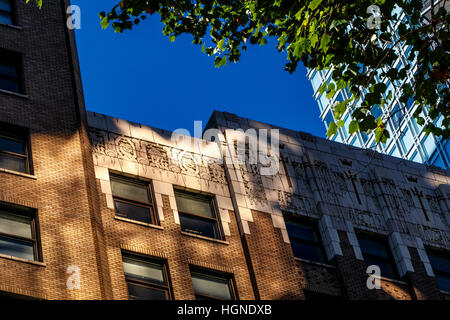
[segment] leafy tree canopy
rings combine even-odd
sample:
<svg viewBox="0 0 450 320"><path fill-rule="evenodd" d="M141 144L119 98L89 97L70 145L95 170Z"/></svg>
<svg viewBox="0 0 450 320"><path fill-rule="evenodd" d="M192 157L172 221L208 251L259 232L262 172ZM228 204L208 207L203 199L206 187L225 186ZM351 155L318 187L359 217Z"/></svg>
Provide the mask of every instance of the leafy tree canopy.
<svg viewBox="0 0 450 320"><path fill-rule="evenodd" d="M385 143L390 135L386 125L388 119L401 109L391 110L389 114L374 118L374 110L388 104L394 98L395 92L388 92L385 82L401 88L398 98L405 107L413 102L417 106L414 116L419 125L424 125L424 131L446 139L450 136L449 53L449 15L443 4L450 2L442 0L439 5L431 3L433 8L426 18L420 14L426 1L416 0L374 0L358 1L336 0L153 0L120 0L110 11L100 13L102 28L112 26L116 32L130 30L149 16L158 15L163 25L163 34L173 41L182 34L192 34L194 44L201 45L204 53L215 58L215 66L219 67L231 62L236 63L249 45L266 45L269 37L276 38L278 50L287 54L286 71L293 73L300 62L308 69L332 70L332 81L321 86L318 91L331 99L339 90L347 88L351 95L349 99L337 102L333 108L335 121L330 123L327 134L330 138L337 132L337 128L344 125L343 116L348 108L353 118L349 126L350 135L357 131L369 133L375 131L376 141ZM408 63L399 67L393 65L399 56L399 45L411 47L407 57ZM367 9L374 4L380 15L379 24L374 28L374 15ZM408 75L413 75L414 80L412 85L405 81ZM407 17L399 21L399 12L399 8ZM397 25L398 34L394 37L392 25ZM411 69L412 61L417 61L417 68ZM43 0L34 0L39 4Z"/></svg>

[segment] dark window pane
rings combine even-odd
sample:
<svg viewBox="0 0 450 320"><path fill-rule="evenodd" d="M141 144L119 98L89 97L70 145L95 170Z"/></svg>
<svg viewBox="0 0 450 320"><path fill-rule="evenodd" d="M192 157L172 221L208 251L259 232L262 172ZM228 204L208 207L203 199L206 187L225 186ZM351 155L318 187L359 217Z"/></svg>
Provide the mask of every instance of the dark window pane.
<svg viewBox="0 0 450 320"><path fill-rule="evenodd" d="M188 213L199 215L210 218L215 218L211 204L211 198L198 195L192 195L184 192L176 191L175 196L176 196L177 208L179 212L183 212Z"/></svg>
<svg viewBox="0 0 450 320"><path fill-rule="evenodd" d="M438 285L439 289L448 292L450 292L450 276L446 276L438 274L435 275Z"/></svg>
<svg viewBox="0 0 450 320"><path fill-rule="evenodd" d="M11 11L11 7L10 0L0 0L0 10L9 12Z"/></svg>
<svg viewBox="0 0 450 320"><path fill-rule="evenodd" d="M318 243L320 242L319 237L315 229L309 226L304 225L289 221L286 221L286 225L289 236L308 241L310 241Z"/></svg>
<svg viewBox="0 0 450 320"><path fill-rule="evenodd" d="M16 139L11 138L0 134L0 151L4 151L13 152L13 153L25 155L25 147L24 143Z"/></svg>
<svg viewBox="0 0 450 320"><path fill-rule="evenodd" d="M10 80L0 77L0 89L9 91L19 93L19 86L17 81Z"/></svg>
<svg viewBox="0 0 450 320"><path fill-rule="evenodd" d="M145 203L150 203L149 191L148 190L148 185L139 181L130 180L117 177L113 176L111 179L111 184L113 196Z"/></svg>
<svg viewBox="0 0 450 320"><path fill-rule="evenodd" d="M192 273L192 279L194 290L196 295L206 296L220 299L231 300L232 298L232 292L231 294L229 279L205 274L197 273Z"/></svg>
<svg viewBox="0 0 450 320"><path fill-rule="evenodd" d="M443 255L443 253L435 252L428 253L429 260L435 274L435 277L439 287L442 291L450 292L450 259Z"/></svg>
<svg viewBox="0 0 450 320"><path fill-rule="evenodd" d="M6 234L14 236L18 236L24 238L33 239L32 226L32 222L30 218L23 217L15 215L0 211L0 233Z"/></svg>
<svg viewBox="0 0 450 320"><path fill-rule="evenodd" d="M16 79L17 77L17 69L15 65L11 65L4 63L0 63L0 77L7 78L11 78Z"/></svg>
<svg viewBox="0 0 450 320"><path fill-rule="evenodd" d="M306 259L312 261L321 262L325 262L326 260L322 251L320 247L293 240L291 240L291 243L293 251L295 257L300 258Z"/></svg>
<svg viewBox="0 0 450 320"><path fill-rule="evenodd" d="M440 271L450 273L450 259L447 259L441 256L436 255L432 254L429 254L429 256L430 264L431 264L434 271Z"/></svg>
<svg viewBox="0 0 450 320"><path fill-rule="evenodd" d="M127 277L131 277L138 280L160 284L165 284L166 280L164 274L164 267L162 264L154 263L143 260L139 260L131 258L123 257L123 263L124 271Z"/></svg>
<svg viewBox="0 0 450 320"><path fill-rule="evenodd" d="M8 24L12 24L12 18L10 14L4 12L0 12L0 23Z"/></svg>
<svg viewBox="0 0 450 320"><path fill-rule="evenodd" d="M27 242L7 238L0 236L0 253L3 254L21 258L29 260L34 260L34 248L32 244Z"/></svg>
<svg viewBox="0 0 450 320"><path fill-rule="evenodd" d="M22 158L15 157L0 153L0 168L2 168L18 172L27 173L26 159Z"/></svg>
<svg viewBox="0 0 450 320"><path fill-rule="evenodd" d="M127 283L129 295L130 300L166 300L167 296L166 291L156 289L131 283Z"/></svg>
<svg viewBox="0 0 450 320"><path fill-rule="evenodd" d="M179 213L181 227L183 231L207 237L214 238L220 238L219 231L218 233L217 225L216 221L204 219L190 215L183 214Z"/></svg>
<svg viewBox="0 0 450 320"><path fill-rule="evenodd" d="M369 256L364 256L364 260L367 267L371 265L375 265L379 267L380 267L381 275L382 276L387 278L394 279L398 278L396 267L393 261L387 261L379 259L375 257Z"/></svg>
<svg viewBox="0 0 450 320"><path fill-rule="evenodd" d="M360 245L361 250L363 254L369 254L375 256L381 257L382 258L389 259L390 257L385 244L382 242L375 241L363 238L359 238L358 240Z"/></svg>
<svg viewBox="0 0 450 320"><path fill-rule="evenodd" d="M117 216L142 222L147 223L151 223L151 210L150 208L137 205L120 201L115 199L115 204L116 212Z"/></svg>

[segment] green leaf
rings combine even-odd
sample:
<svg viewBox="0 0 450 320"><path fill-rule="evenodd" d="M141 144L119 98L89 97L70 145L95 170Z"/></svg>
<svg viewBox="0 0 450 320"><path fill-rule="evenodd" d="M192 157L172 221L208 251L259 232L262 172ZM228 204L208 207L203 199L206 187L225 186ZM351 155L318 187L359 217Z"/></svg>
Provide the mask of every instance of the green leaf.
<svg viewBox="0 0 450 320"><path fill-rule="evenodd" d="M103 17L101 20L100 25L101 23L101 28L104 29L106 29L109 25L110 24L108 19L107 17Z"/></svg>
<svg viewBox="0 0 450 320"><path fill-rule="evenodd" d="M386 90L386 84L384 83L378 83L376 84L375 84L374 88L374 92L379 93L384 93Z"/></svg>
<svg viewBox="0 0 450 320"><path fill-rule="evenodd" d="M293 51L294 55L301 59L302 55L308 51L310 45L308 39L304 38L299 38L295 44L294 45L294 49Z"/></svg>
<svg viewBox="0 0 450 320"><path fill-rule="evenodd" d="M308 7L309 9L313 10L317 9L317 7L321 4L322 0L314 0L312 1L311 1Z"/></svg>
<svg viewBox="0 0 450 320"><path fill-rule="evenodd" d="M220 58L222 57L216 57L215 60L215 67L218 68L227 64L227 59L224 55L224 57Z"/></svg>
<svg viewBox="0 0 450 320"><path fill-rule="evenodd" d="M311 46L314 47L315 47L315 46L319 39L317 33L314 33L310 38Z"/></svg>
<svg viewBox="0 0 450 320"><path fill-rule="evenodd" d="M320 48L325 54L327 52L329 48L328 45L330 43L331 39L327 34L324 34L321 39Z"/></svg>
<svg viewBox="0 0 450 320"><path fill-rule="evenodd" d="M322 94L326 91L327 87L327 82L324 82L320 87L318 90L319 94Z"/></svg>
<svg viewBox="0 0 450 320"><path fill-rule="evenodd" d="M330 138L336 134L337 132L337 127L336 125L333 121L329 123L329 127L327 133L327 137Z"/></svg>
<svg viewBox="0 0 450 320"><path fill-rule="evenodd" d="M349 134L352 135L356 132L358 131L359 125L358 127L358 122L356 120L352 120L349 125Z"/></svg>

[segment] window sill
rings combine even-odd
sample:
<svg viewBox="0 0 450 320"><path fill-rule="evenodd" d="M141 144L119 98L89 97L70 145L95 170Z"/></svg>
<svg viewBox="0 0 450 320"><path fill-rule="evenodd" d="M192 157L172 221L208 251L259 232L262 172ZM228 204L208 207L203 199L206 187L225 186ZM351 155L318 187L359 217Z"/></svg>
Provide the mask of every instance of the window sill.
<svg viewBox="0 0 450 320"><path fill-rule="evenodd" d="M165 229L161 226L147 223L136 221L134 220L121 217L115 216L114 219L121 221L130 223L138 225L143 226L160 230L164 230Z"/></svg>
<svg viewBox="0 0 450 320"><path fill-rule="evenodd" d="M5 173L14 175L19 176L30 179L35 180L37 180L37 177L33 175L28 174L19 172L6 169L2 168L0 168L0 173Z"/></svg>
<svg viewBox="0 0 450 320"><path fill-rule="evenodd" d="M300 262L309 263L307 264L312 264L323 267L331 269L336 269L336 266L323 263L319 262L317 262L309 260L296 257L294 257L295 260Z"/></svg>
<svg viewBox="0 0 450 320"><path fill-rule="evenodd" d="M18 97L25 99L29 99L29 97L30 96L26 95L19 93L15 92L2 89L0 89L0 93L6 94Z"/></svg>
<svg viewBox="0 0 450 320"><path fill-rule="evenodd" d="M5 23L0 22L0 26L6 27L18 30L22 30L24 29L20 26L11 24Z"/></svg>
<svg viewBox="0 0 450 320"><path fill-rule="evenodd" d="M13 256L2 254L0 254L0 258L2 258L10 260L24 263L41 267L45 267L48 266L44 263L36 261L20 258Z"/></svg>
<svg viewBox="0 0 450 320"><path fill-rule="evenodd" d="M190 233L189 232L181 231L181 234L185 236L201 239L209 241L226 245L229 245L229 243L228 241L211 238L203 236Z"/></svg>

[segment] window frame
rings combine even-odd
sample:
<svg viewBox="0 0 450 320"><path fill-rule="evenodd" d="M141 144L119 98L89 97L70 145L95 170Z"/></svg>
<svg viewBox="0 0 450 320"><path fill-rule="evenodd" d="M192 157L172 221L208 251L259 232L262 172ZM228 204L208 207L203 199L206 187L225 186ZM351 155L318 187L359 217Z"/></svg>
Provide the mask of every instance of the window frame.
<svg viewBox="0 0 450 320"><path fill-rule="evenodd" d="M329 264L330 262L326 253L322 237L319 230L318 225L318 221L310 219L311 218L293 216L295 215L289 213L283 212L283 217L285 220L285 222L289 220L296 224L302 225L311 228L316 234L319 240L318 243L307 240L294 237L289 234L287 227L286 226L286 230L291 243L292 243L292 239L297 242L319 248L324 258L324 261L314 261L303 257L299 257L295 256L294 250L292 250L295 258L306 260L318 263Z"/></svg>
<svg viewBox="0 0 450 320"><path fill-rule="evenodd" d="M205 276L214 277L227 280L228 284L228 287L230 291L231 298L229 301L239 300L237 289L235 281L234 274L229 273L221 271L213 270L191 265L190 270L191 281L193 286L195 299L199 301L198 297L202 297L208 300L228 301L226 300L218 297L206 295L198 294L195 293L195 288L192 281L192 275L197 274Z"/></svg>
<svg viewBox="0 0 450 320"><path fill-rule="evenodd" d="M160 221L158 216L155 202L155 198L153 192L153 185L152 181L146 181L136 178L134 178L119 174L111 172L109 174L110 178L110 182L112 186L112 181L115 177L119 180L124 180L133 183L140 184L146 187L149 197L150 201L149 203L141 202L142 201L128 199L112 194L115 212L115 216L119 218L126 219L139 222L140 223L146 223L152 225L160 226ZM116 200L122 203L129 204L140 207L149 209L150 222L145 222L130 218L126 217L119 216L117 213Z"/></svg>
<svg viewBox="0 0 450 320"><path fill-rule="evenodd" d="M147 288L150 288L158 291L162 291L166 293L166 300L173 300L173 294L170 277L168 265L168 260L164 259L158 257L148 256L142 254L126 251L122 251L122 265L125 257L126 258L146 263L158 264L162 266L163 277L164 277L166 284L164 285L143 280L136 279L131 276L127 276L124 269L123 270L125 281L127 285L128 299L131 300L130 295L128 289L128 283Z"/></svg>
<svg viewBox="0 0 450 320"><path fill-rule="evenodd" d="M432 268L434 274L437 275L446 277L450 279L450 269L448 272L440 270L436 270L431 262L430 256L433 256L442 258L450 261L450 252L437 249L436 248L426 247L425 249L428 257L430 261L430 264ZM447 291L440 288L439 285L438 281L436 280L439 290L444 291L450 293L450 291Z"/></svg>
<svg viewBox="0 0 450 320"><path fill-rule="evenodd" d="M16 72L16 77L12 77L0 74L0 79L5 79L9 81L15 81L17 84L17 91L13 91L6 89L0 88L1 91L8 92L19 95L24 95L25 91L23 71L23 61L22 54L19 52L9 50L0 48L0 54L4 56L3 60L0 58L0 64L7 66L11 66L15 68ZM12 64L6 64L10 62Z"/></svg>
<svg viewBox="0 0 450 320"><path fill-rule="evenodd" d="M0 202L0 216L2 213L6 213L6 215L22 218L30 218L31 231L33 238L27 238L15 235L0 232L0 238L4 238L32 244L33 246L33 250L34 260L30 261L42 262L42 255L39 223L37 211L38 210L25 207L18 205ZM14 258L24 259L24 258L13 256Z"/></svg>
<svg viewBox="0 0 450 320"><path fill-rule="evenodd" d="M24 147L24 154L19 154L12 152L0 149L0 155L6 155L7 157L24 159L26 168L25 172L20 173L23 173L33 175L33 170L31 152L31 144L30 133L28 129L21 127L12 125L5 123L0 122L1 127L5 129L0 129L0 137L4 137L7 139L23 143ZM0 167L0 168L8 170L7 168ZM18 171L10 170L16 172L20 172Z"/></svg>
<svg viewBox="0 0 450 320"><path fill-rule="evenodd" d="M211 195L197 192L179 188L174 188L175 202L177 197L177 193L183 193L191 196L200 198L201 197L209 198L209 203L213 214L215 218L211 218L200 215L195 213L191 213L178 210L178 215L183 215L192 216L201 220L207 220L215 222L218 234L218 238L209 237L189 231L185 231L181 225L181 220L180 225L182 231L193 235L200 236L212 239L221 240L225 240L224 232L223 231L219 213L218 212L216 204L216 199L214 195Z"/></svg>
<svg viewBox="0 0 450 320"><path fill-rule="evenodd" d="M374 235L374 234L359 230L355 230L356 236L358 241L358 245L360 246L362 257L363 255L364 262L366 261L365 256L370 256L368 257L374 258L378 260L382 260L383 262L387 262L393 266L394 276L393 278L388 277L384 276L381 269L381 277L394 280L401 280L400 274L387 238L386 236L378 235ZM377 256L370 254L365 254L362 249L360 245L360 239L364 239L369 241L376 242L383 245L384 249L385 248L389 258L385 258Z"/></svg>

